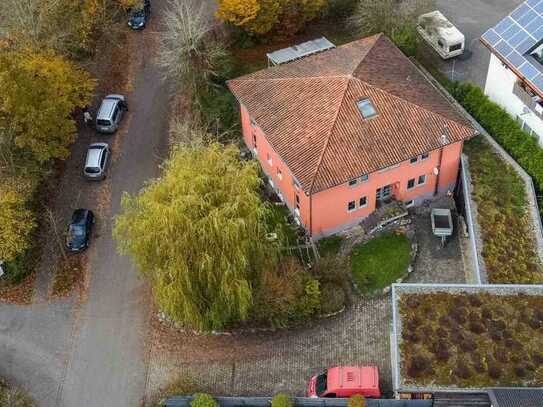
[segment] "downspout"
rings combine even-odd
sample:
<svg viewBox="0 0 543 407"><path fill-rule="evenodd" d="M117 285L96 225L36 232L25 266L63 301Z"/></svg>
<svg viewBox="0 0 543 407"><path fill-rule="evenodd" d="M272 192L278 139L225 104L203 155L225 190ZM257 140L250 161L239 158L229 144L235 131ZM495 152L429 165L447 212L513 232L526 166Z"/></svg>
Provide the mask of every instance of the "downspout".
<svg viewBox="0 0 543 407"><path fill-rule="evenodd" d="M309 198L310 208L309 230L309 236L311 240L312 238L312 195L310 192Z"/></svg>
<svg viewBox="0 0 543 407"><path fill-rule="evenodd" d="M441 172L442 161L443 155L443 151L444 147L448 144L448 139L446 133L445 133L447 130L446 126L443 133L441 136L441 142L442 146L439 151L439 157L437 171L436 178L436 182L434 192L434 196L438 195L439 189L439 184Z"/></svg>
<svg viewBox="0 0 543 407"><path fill-rule="evenodd" d="M436 196L438 194L439 190L439 183L440 179L442 162L443 152L443 146L439 151L439 160L437 170L436 180L434 192L434 196Z"/></svg>

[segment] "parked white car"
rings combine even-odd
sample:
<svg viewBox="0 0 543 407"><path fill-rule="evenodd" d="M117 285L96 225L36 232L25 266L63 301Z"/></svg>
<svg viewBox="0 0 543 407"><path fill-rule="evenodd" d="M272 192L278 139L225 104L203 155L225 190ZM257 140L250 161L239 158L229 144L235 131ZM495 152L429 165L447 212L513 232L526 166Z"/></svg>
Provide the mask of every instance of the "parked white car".
<svg viewBox="0 0 543 407"><path fill-rule="evenodd" d="M443 59L447 59L461 55L464 51L465 43L465 36L439 11L433 11L419 16L417 28L418 32L427 43L434 48Z"/></svg>

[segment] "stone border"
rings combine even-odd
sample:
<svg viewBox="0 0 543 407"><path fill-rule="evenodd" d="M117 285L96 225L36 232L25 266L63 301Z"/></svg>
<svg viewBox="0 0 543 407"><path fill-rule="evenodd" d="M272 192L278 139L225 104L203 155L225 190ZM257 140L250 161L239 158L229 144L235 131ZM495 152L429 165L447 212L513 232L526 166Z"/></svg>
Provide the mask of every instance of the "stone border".
<svg viewBox="0 0 543 407"><path fill-rule="evenodd" d="M482 292L489 293L496 295L512 295L520 293L531 295L543 296L543 285L481 284L393 284L392 289L392 315L391 352L392 376L393 392L423 392L450 391L471 393L475 391L485 391L485 388L462 388L451 386L420 387L414 386L402 386L402 381L400 365L401 360L400 355L401 329L401 318L398 308L398 300L400 295L405 293L410 294L423 294L444 292L447 293L478 293Z"/></svg>
<svg viewBox="0 0 543 407"><path fill-rule="evenodd" d="M473 187L471 180L471 175L469 169L469 161L466 155L462 153L461 157L462 183L464 199L464 203L466 216L465 218L471 243L471 256L475 272L475 279L478 284L488 283L485 263L482 254L482 248L483 246L481 228L478 222L478 213L477 204L474 200L472 195Z"/></svg>

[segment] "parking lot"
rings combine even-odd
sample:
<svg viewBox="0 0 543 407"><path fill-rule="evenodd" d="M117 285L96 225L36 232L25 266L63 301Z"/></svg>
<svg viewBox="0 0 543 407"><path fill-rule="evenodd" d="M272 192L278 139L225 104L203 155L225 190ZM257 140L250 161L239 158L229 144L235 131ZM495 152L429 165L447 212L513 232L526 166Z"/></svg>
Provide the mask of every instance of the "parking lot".
<svg viewBox="0 0 543 407"><path fill-rule="evenodd" d="M435 52L431 51L432 57L439 69L451 79L466 81L470 81L484 88L490 55L488 51L479 40L480 36L489 28L493 26L508 14L524 0L436 0L436 7L466 36L466 50L465 55L448 61L441 60Z"/></svg>

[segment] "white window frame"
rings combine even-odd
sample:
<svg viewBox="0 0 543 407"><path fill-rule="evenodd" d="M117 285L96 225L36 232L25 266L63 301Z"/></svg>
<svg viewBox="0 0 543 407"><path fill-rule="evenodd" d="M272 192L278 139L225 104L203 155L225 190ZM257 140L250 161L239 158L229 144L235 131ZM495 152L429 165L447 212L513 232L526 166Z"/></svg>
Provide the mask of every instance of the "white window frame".
<svg viewBox="0 0 543 407"><path fill-rule="evenodd" d="M368 201L367 196L363 196L359 198L358 202L358 206L359 208L363 208L367 207L368 203ZM360 201L363 199L365 199L365 203L364 205L360 205Z"/></svg>
<svg viewBox="0 0 543 407"><path fill-rule="evenodd" d="M257 125L256 121L252 118L250 118L250 123L251 127L256 128L257 126Z"/></svg>
<svg viewBox="0 0 543 407"><path fill-rule="evenodd" d="M430 155L430 153L425 153L421 154L421 161L425 161L425 160L429 159Z"/></svg>
<svg viewBox="0 0 543 407"><path fill-rule="evenodd" d="M406 187L407 185L407 190L409 191L414 189L417 185L417 178L412 178L412 179L408 179L407 182ZM409 186L409 182L412 180L413 180L413 186L411 187Z"/></svg>
<svg viewBox="0 0 543 407"><path fill-rule="evenodd" d="M273 161L272 157L270 153L267 153L267 163L271 166L273 165Z"/></svg>
<svg viewBox="0 0 543 407"><path fill-rule="evenodd" d="M413 165L417 164L419 160L419 158L420 157L416 156L411 158L410 157L409 162L412 166Z"/></svg>
<svg viewBox="0 0 543 407"><path fill-rule="evenodd" d="M409 201L405 201L404 204L406 208L410 208L414 206L414 200L407 200Z"/></svg>
<svg viewBox="0 0 543 407"><path fill-rule="evenodd" d="M419 175L419 178L418 176L416 183L417 181L417 186L423 186L425 185L427 181L427 177L426 174L421 174L423 175ZM421 184L420 180L422 176L423 180L423 181Z"/></svg>
<svg viewBox="0 0 543 407"><path fill-rule="evenodd" d="M283 178L282 172L280 168L278 166L277 169L276 173L279 180L282 180Z"/></svg>
<svg viewBox="0 0 543 407"><path fill-rule="evenodd" d="M348 186L351 187L351 188L356 186L357 184L358 186L358 180L359 179L355 178L348 181Z"/></svg>
<svg viewBox="0 0 543 407"><path fill-rule="evenodd" d="M299 191L301 187L300 187L299 183L295 180L293 178L293 184L296 190Z"/></svg>
<svg viewBox="0 0 543 407"><path fill-rule="evenodd" d="M347 205L347 212L349 213L353 212L357 209L357 205L356 200L352 201L349 201ZM351 210L349 207L351 203L353 203L353 207Z"/></svg>
<svg viewBox="0 0 543 407"><path fill-rule="evenodd" d="M364 174L366 175L363 175L359 178L361 183L366 182L369 180L369 174Z"/></svg>

